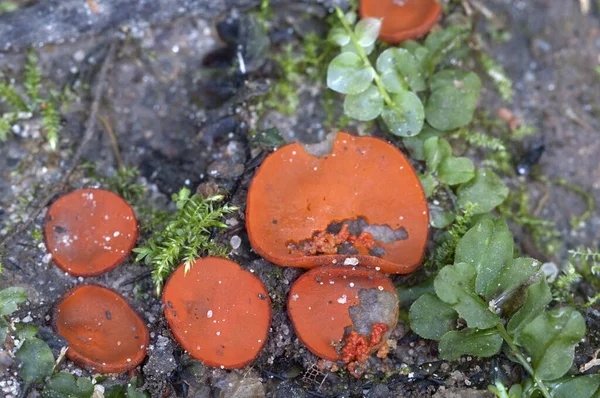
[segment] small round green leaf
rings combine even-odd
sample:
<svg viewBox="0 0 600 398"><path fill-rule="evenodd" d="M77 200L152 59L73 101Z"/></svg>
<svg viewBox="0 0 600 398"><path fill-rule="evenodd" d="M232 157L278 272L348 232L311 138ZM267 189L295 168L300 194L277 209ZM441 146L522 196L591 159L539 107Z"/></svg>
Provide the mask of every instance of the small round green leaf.
<svg viewBox="0 0 600 398"><path fill-rule="evenodd" d="M418 96L412 92L408 91L404 91L396 94L393 98L394 106L390 108L386 106L382 112L382 117L385 123L392 134L403 137L414 136L420 133L424 122L424 108Z"/></svg>
<svg viewBox="0 0 600 398"><path fill-rule="evenodd" d="M349 95L345 98L344 105L344 114L359 121L368 121L377 118L381 113L383 108L384 102L383 98L376 86L372 85L366 90L358 94Z"/></svg>
<svg viewBox="0 0 600 398"><path fill-rule="evenodd" d="M433 193L435 189L436 185L436 182L430 173L427 174L420 174L419 177L426 197L430 197Z"/></svg>
<svg viewBox="0 0 600 398"><path fill-rule="evenodd" d="M353 43L349 43L343 46L342 45L341 51L342 53L347 52L353 53L357 55L359 55L358 51ZM368 55L372 53L372 52L375 48L375 44L363 48L363 51Z"/></svg>
<svg viewBox="0 0 600 398"><path fill-rule="evenodd" d="M413 91L420 91L425 90L426 86L423 74L419 64L415 56L406 49L400 48L390 48L380 54L376 62L376 67L381 75L382 82L388 91L396 93L405 91L408 85Z"/></svg>
<svg viewBox="0 0 600 398"><path fill-rule="evenodd" d="M366 66L358 55L350 52L344 52L333 59L328 67L327 76L327 84L329 88L340 93L347 94L357 94L366 90L372 82L374 75L374 71L370 66Z"/></svg>
<svg viewBox="0 0 600 398"><path fill-rule="evenodd" d="M474 176L474 165L471 159L464 157L451 157L441 163L438 172L438 179L443 183L451 186L464 183L470 181Z"/></svg>
<svg viewBox="0 0 600 398"><path fill-rule="evenodd" d="M451 130L466 125L471 122L481 86L480 78L472 72L450 71L442 71L433 76L430 86L432 92L428 100L426 108L426 117L429 124L435 128L441 130Z"/></svg>
<svg viewBox="0 0 600 398"><path fill-rule="evenodd" d="M382 23L380 19L374 18L364 18L358 22L355 28L355 34L359 45L363 47L368 47L373 45L377 39L381 28Z"/></svg>
<svg viewBox="0 0 600 398"><path fill-rule="evenodd" d="M20 375L26 383L27 382L40 383L53 372L54 358L51 350L45 342L36 338L30 338L25 341L16 353L15 356L22 364Z"/></svg>
<svg viewBox="0 0 600 398"><path fill-rule="evenodd" d="M463 355L472 355L480 357L489 357L498 353L502 347L503 339L495 328L484 330L480 330L469 328L458 331L450 331L443 336L439 344L439 353L441 358L447 360L457 360Z"/></svg>
<svg viewBox="0 0 600 398"><path fill-rule="evenodd" d="M476 214L487 213L505 201L508 195L508 189L502 180L493 171L485 170L477 170L473 179L458 188L457 193L458 198L457 203L461 208L466 208L467 203L470 202L477 205L475 212Z"/></svg>
<svg viewBox="0 0 600 398"><path fill-rule="evenodd" d="M449 210L445 210L437 206L430 206L429 212L430 216L430 224L433 228L440 229L445 228L453 222L455 218L455 214Z"/></svg>
<svg viewBox="0 0 600 398"><path fill-rule="evenodd" d="M409 312L410 328L423 338L439 341L445 333L454 329L458 315L451 306L440 300L435 294L427 293L419 297L412 305Z"/></svg>
<svg viewBox="0 0 600 398"><path fill-rule="evenodd" d="M343 46L349 43L350 43L350 36L343 27L335 27L330 30L328 37L328 40L339 45L339 46Z"/></svg>
<svg viewBox="0 0 600 398"><path fill-rule="evenodd" d="M439 137L443 135L443 132L440 131L433 128L426 123L425 123L421 132L417 136L407 137L403 137L403 143L405 147L409 150L413 158L421 161L425 160L424 150L423 145L425 140L429 138L434 136Z"/></svg>
<svg viewBox="0 0 600 398"><path fill-rule="evenodd" d="M89 378L80 377L76 380L74 376L66 372L60 372L50 378L43 392L43 398L62 398L66 397L75 398L90 398L94 392L94 386Z"/></svg>
<svg viewBox="0 0 600 398"><path fill-rule="evenodd" d="M444 139L435 136L431 137L424 141L423 146L424 155L426 162L428 168L431 173L437 171L441 164L448 159L452 157L452 152L450 144Z"/></svg>
<svg viewBox="0 0 600 398"><path fill-rule="evenodd" d="M9 287L0 291L0 315L9 315L13 312L17 310L17 306L27 300L25 289L18 287Z"/></svg>

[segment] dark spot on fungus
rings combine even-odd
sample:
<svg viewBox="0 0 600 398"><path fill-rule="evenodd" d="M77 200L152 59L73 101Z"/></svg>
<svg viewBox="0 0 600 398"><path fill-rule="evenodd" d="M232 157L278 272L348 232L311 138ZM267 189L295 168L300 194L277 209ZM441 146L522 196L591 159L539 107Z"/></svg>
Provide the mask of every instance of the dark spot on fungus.
<svg viewBox="0 0 600 398"><path fill-rule="evenodd" d="M57 225L53 227L54 231L60 234L63 234L67 232L67 229L59 225Z"/></svg>
<svg viewBox="0 0 600 398"><path fill-rule="evenodd" d="M106 318L109 320L113 319L111 317L111 312L107 310L105 313Z"/></svg>

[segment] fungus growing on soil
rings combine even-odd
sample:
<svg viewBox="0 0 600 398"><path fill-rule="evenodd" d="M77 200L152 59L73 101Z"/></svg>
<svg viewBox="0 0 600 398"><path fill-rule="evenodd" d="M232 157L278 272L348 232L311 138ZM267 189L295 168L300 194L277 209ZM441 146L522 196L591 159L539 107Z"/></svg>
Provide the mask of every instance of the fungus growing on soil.
<svg viewBox="0 0 600 398"><path fill-rule="evenodd" d="M46 246L57 266L72 275L86 277L99 275L112 269L124 261L132 251L138 236L138 223L133 209L119 196L109 191L98 189L80 189L65 195L56 200L49 208L45 219L44 234Z"/></svg>
<svg viewBox="0 0 600 398"><path fill-rule="evenodd" d="M163 299L165 316L176 340L191 356L210 366L230 369L243 367L255 359L265 344L271 321L271 303L268 293L259 278L230 260L214 257L195 260L186 274L184 265L179 266L169 278L164 288Z"/></svg>
<svg viewBox="0 0 600 398"><path fill-rule="evenodd" d="M110 289L95 285L84 285L73 288L65 293L54 310L53 323L55 331L70 343L66 353L67 357L81 367L97 373L120 373L133 369L142 362L146 355L149 339L149 332L144 322L131 307L124 298Z"/></svg>
<svg viewBox="0 0 600 398"><path fill-rule="evenodd" d="M442 13L442 9L436 0L361 0L359 8L360 18L382 18L382 23L379 38L384 41L394 44L407 40L420 38L430 31L437 22Z"/></svg>
<svg viewBox="0 0 600 398"><path fill-rule="evenodd" d="M314 269L304 274L292 285L288 299L288 313L298 337L311 352L320 357L332 361L342 361L348 363L350 368L368 359L369 355L385 343L390 332L395 327L398 316L398 299L396 290L388 276L368 268L344 266L327 266Z"/></svg>
<svg viewBox="0 0 600 398"><path fill-rule="evenodd" d="M348 256L356 257L362 265L378 268L387 273L410 273L420 265L427 241L429 224L427 201L417 174L408 160L397 148L383 140L371 137L356 137L339 132L333 143L331 152L321 157L311 155L298 143L286 145L269 155L258 170L249 188L247 203L246 224L250 241L255 251L268 260L278 265L309 268L324 264L342 264Z"/></svg>

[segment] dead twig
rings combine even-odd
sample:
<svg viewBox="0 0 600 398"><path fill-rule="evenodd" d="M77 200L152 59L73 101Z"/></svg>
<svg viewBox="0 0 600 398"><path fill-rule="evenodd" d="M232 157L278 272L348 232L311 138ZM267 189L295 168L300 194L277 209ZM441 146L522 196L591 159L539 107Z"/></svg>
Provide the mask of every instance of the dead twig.
<svg viewBox="0 0 600 398"><path fill-rule="evenodd" d="M19 235L28 228L42 211L52 200L57 195L68 185L70 178L78 165L85 150L95 134L94 128L100 103L106 82L106 76L114 56L116 47L115 43L111 43L98 75L95 88L93 94L93 100L85 127L83 138L73 157L71 165L62 178L59 184L52 188L49 194L43 198L29 215L24 222L19 225L15 230L6 236L0 243L0 249L2 249L14 238Z"/></svg>
<svg viewBox="0 0 600 398"><path fill-rule="evenodd" d="M123 166L122 158L120 152L117 139L113 129L108 118L103 116L97 116L102 123L107 134L108 134L117 164L118 169L121 169Z"/></svg>

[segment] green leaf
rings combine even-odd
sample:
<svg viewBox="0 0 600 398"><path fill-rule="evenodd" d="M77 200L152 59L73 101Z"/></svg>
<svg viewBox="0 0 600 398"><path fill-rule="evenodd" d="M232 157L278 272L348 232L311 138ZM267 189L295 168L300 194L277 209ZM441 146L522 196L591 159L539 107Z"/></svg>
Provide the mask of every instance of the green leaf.
<svg viewBox="0 0 600 398"><path fill-rule="evenodd" d="M140 384L140 379L136 376L131 379L127 386L127 398L148 398L151 396L147 393L138 391L137 388L141 383Z"/></svg>
<svg viewBox="0 0 600 398"><path fill-rule="evenodd" d="M454 329L457 317L456 311L449 305L441 300L435 295L431 293L425 293L414 302L409 311L410 327L419 335L424 338L438 341L448 332Z"/></svg>
<svg viewBox="0 0 600 398"><path fill-rule="evenodd" d="M403 143L405 147L409 150L412 157L416 159L421 161L425 160L424 148L423 148L425 140L431 137L439 137L443 135L443 132L440 131L433 128L426 123L425 123L423 127L421 132L416 136L406 137L403 138Z"/></svg>
<svg viewBox="0 0 600 398"><path fill-rule="evenodd" d="M329 65L327 73L327 83L328 87L337 92L345 94L357 94L366 90L370 85L374 77L374 71L369 65L365 65L359 56L350 52L344 52L333 59Z"/></svg>
<svg viewBox="0 0 600 398"><path fill-rule="evenodd" d="M400 308L408 308L420 297L426 293L434 293L433 282L433 278L430 278L419 284L412 286L407 287L402 285L397 288L397 292L399 299L399 304Z"/></svg>
<svg viewBox="0 0 600 398"><path fill-rule="evenodd" d="M344 114L359 121L367 121L375 119L381 114L384 104L384 100L376 86L372 85L364 91L358 94L347 95L344 102Z"/></svg>
<svg viewBox="0 0 600 398"><path fill-rule="evenodd" d="M0 316L9 315L18 309L18 305L26 301L27 299L26 293L24 288L18 287L10 287L0 291Z"/></svg>
<svg viewBox="0 0 600 398"><path fill-rule="evenodd" d="M105 389L104 396L104 398L127 398L126 392L123 386L115 385Z"/></svg>
<svg viewBox="0 0 600 398"><path fill-rule="evenodd" d="M279 130L274 127L258 132L252 136L251 141L252 143L257 145L263 149L272 150L286 144L285 140L281 136Z"/></svg>
<svg viewBox="0 0 600 398"><path fill-rule="evenodd" d="M523 398L523 388L520 384L516 384L512 386L511 387L508 393L510 393L509 394L508 398Z"/></svg>
<svg viewBox="0 0 600 398"><path fill-rule="evenodd" d="M25 341L14 356L21 362L22 366L20 371L20 375L26 383L40 383L47 377L51 375L54 364L54 358L51 350L45 342L36 338L32 338Z"/></svg>
<svg viewBox="0 0 600 398"><path fill-rule="evenodd" d="M408 85L413 91L421 91L426 89L425 80L422 71L418 62L414 55L407 50L402 48L389 48L380 54L376 62L376 68L380 73L382 82L388 92L399 93L405 91Z"/></svg>
<svg viewBox="0 0 600 398"><path fill-rule="evenodd" d="M594 396L600 386L600 375L596 374L591 375L567 376L547 384L552 388L552 398L590 398Z"/></svg>
<svg viewBox="0 0 600 398"><path fill-rule="evenodd" d="M532 358L531 362L537 377L543 380L554 380L564 375L571 367L574 357L574 348L585 335L585 321L580 313L570 307L564 307L542 313L524 327L520 337L521 344Z"/></svg>
<svg viewBox="0 0 600 398"><path fill-rule="evenodd" d="M43 396L46 398L90 398L94 391L94 387L90 379L84 377L80 377L76 380L74 376L66 372L60 372L50 378L43 392Z"/></svg>
<svg viewBox="0 0 600 398"><path fill-rule="evenodd" d="M501 179L492 171L483 169L475 171L475 177L470 181L459 187L457 191L457 203L460 208L466 208L468 201L479 206L474 210L474 214L488 213L507 199L509 190Z"/></svg>
<svg viewBox="0 0 600 398"><path fill-rule="evenodd" d="M483 296L489 301L497 288L492 282L500 273L505 265L512 261L514 247L512 235L504 219L499 219L493 220L487 219L479 222L466 233L457 245L455 259L455 263L467 263L473 267L477 274L475 288L476 293Z"/></svg>
<svg viewBox="0 0 600 398"><path fill-rule="evenodd" d="M341 47L341 53L347 53L345 52L354 53L352 54L360 55L358 50L354 44L353 43L349 43ZM363 48L363 51L368 55L372 53L375 48L375 47L374 43L373 45L366 47Z"/></svg>
<svg viewBox="0 0 600 398"><path fill-rule="evenodd" d="M441 163L447 159L452 157L452 152L450 144L445 140L438 137L432 137L424 141L423 146L424 154L428 169L432 172L437 171Z"/></svg>
<svg viewBox="0 0 600 398"><path fill-rule="evenodd" d="M507 325L507 331L512 335L515 342L520 343L520 335L522 330L526 326L535 318L539 315L552 300L552 294L545 278L541 278L541 280L529 286L526 291L525 301L519 310L512 316Z"/></svg>
<svg viewBox="0 0 600 398"><path fill-rule="evenodd" d="M412 136L419 134L424 124L424 108L418 96L412 92L408 91L404 91L396 94L392 99L394 103L393 107L385 107L382 113L382 117L386 125L392 134L403 137Z"/></svg>
<svg viewBox="0 0 600 398"><path fill-rule="evenodd" d="M467 182L474 177L474 164L469 158L463 157L452 157L443 161L439 167L438 178L441 182L450 186L460 184Z"/></svg>
<svg viewBox="0 0 600 398"><path fill-rule="evenodd" d="M449 225L454 221L456 216L452 211L445 210L437 206L430 205L429 211L430 217L430 224L433 228L440 229L446 228Z"/></svg>
<svg viewBox="0 0 600 398"><path fill-rule="evenodd" d="M460 331L450 331L443 336L439 344L439 353L441 358L447 360L457 360L463 355L472 355L480 357L489 357L498 353L502 346L503 340L496 329L478 330L468 328Z"/></svg>
<svg viewBox="0 0 600 398"><path fill-rule="evenodd" d="M459 263L452 266L446 266L441 269L434 281L434 285L436 293L441 300L451 305L466 322L470 328L487 329L495 326L499 320L497 316L489 310L488 305L479 297L475 291L475 280L477 276L475 268L471 265L466 263Z"/></svg>
<svg viewBox="0 0 600 398"><path fill-rule="evenodd" d="M495 279L490 284L490 297L494 297L503 296L514 291L527 283L538 270L541 263L531 258L522 257L513 260L512 262L507 263Z"/></svg>
<svg viewBox="0 0 600 398"><path fill-rule="evenodd" d="M330 30L330 31L328 35L328 40L340 46L343 46L349 43L350 43L350 36L345 30L343 27L335 27Z"/></svg>
<svg viewBox="0 0 600 398"><path fill-rule="evenodd" d="M427 103L425 112L427 121L433 127L440 130L452 130L466 125L471 122L475 108L481 85L480 79L475 73L449 70L445 70L435 74L432 78L430 87L432 91Z"/></svg>
<svg viewBox="0 0 600 398"><path fill-rule="evenodd" d="M437 64L447 56L451 51L457 47L468 37L469 33L468 26L452 25L443 30L431 32L426 38L424 44L429 51L430 55L428 61L430 70L433 70Z"/></svg>
<svg viewBox="0 0 600 398"><path fill-rule="evenodd" d="M15 324L16 333L17 337L21 340L25 340L33 337L38 333L38 329L36 326L25 323L20 322Z"/></svg>
<svg viewBox="0 0 600 398"><path fill-rule="evenodd" d="M419 174L420 181L422 185L426 197L430 197L433 193L435 191L436 183L434 179L431 174L427 173L429 174Z"/></svg>
<svg viewBox="0 0 600 398"><path fill-rule="evenodd" d="M373 45L378 38L382 23L380 19L374 18L363 18L356 24L355 29L355 33L358 44L362 47L369 47Z"/></svg>

